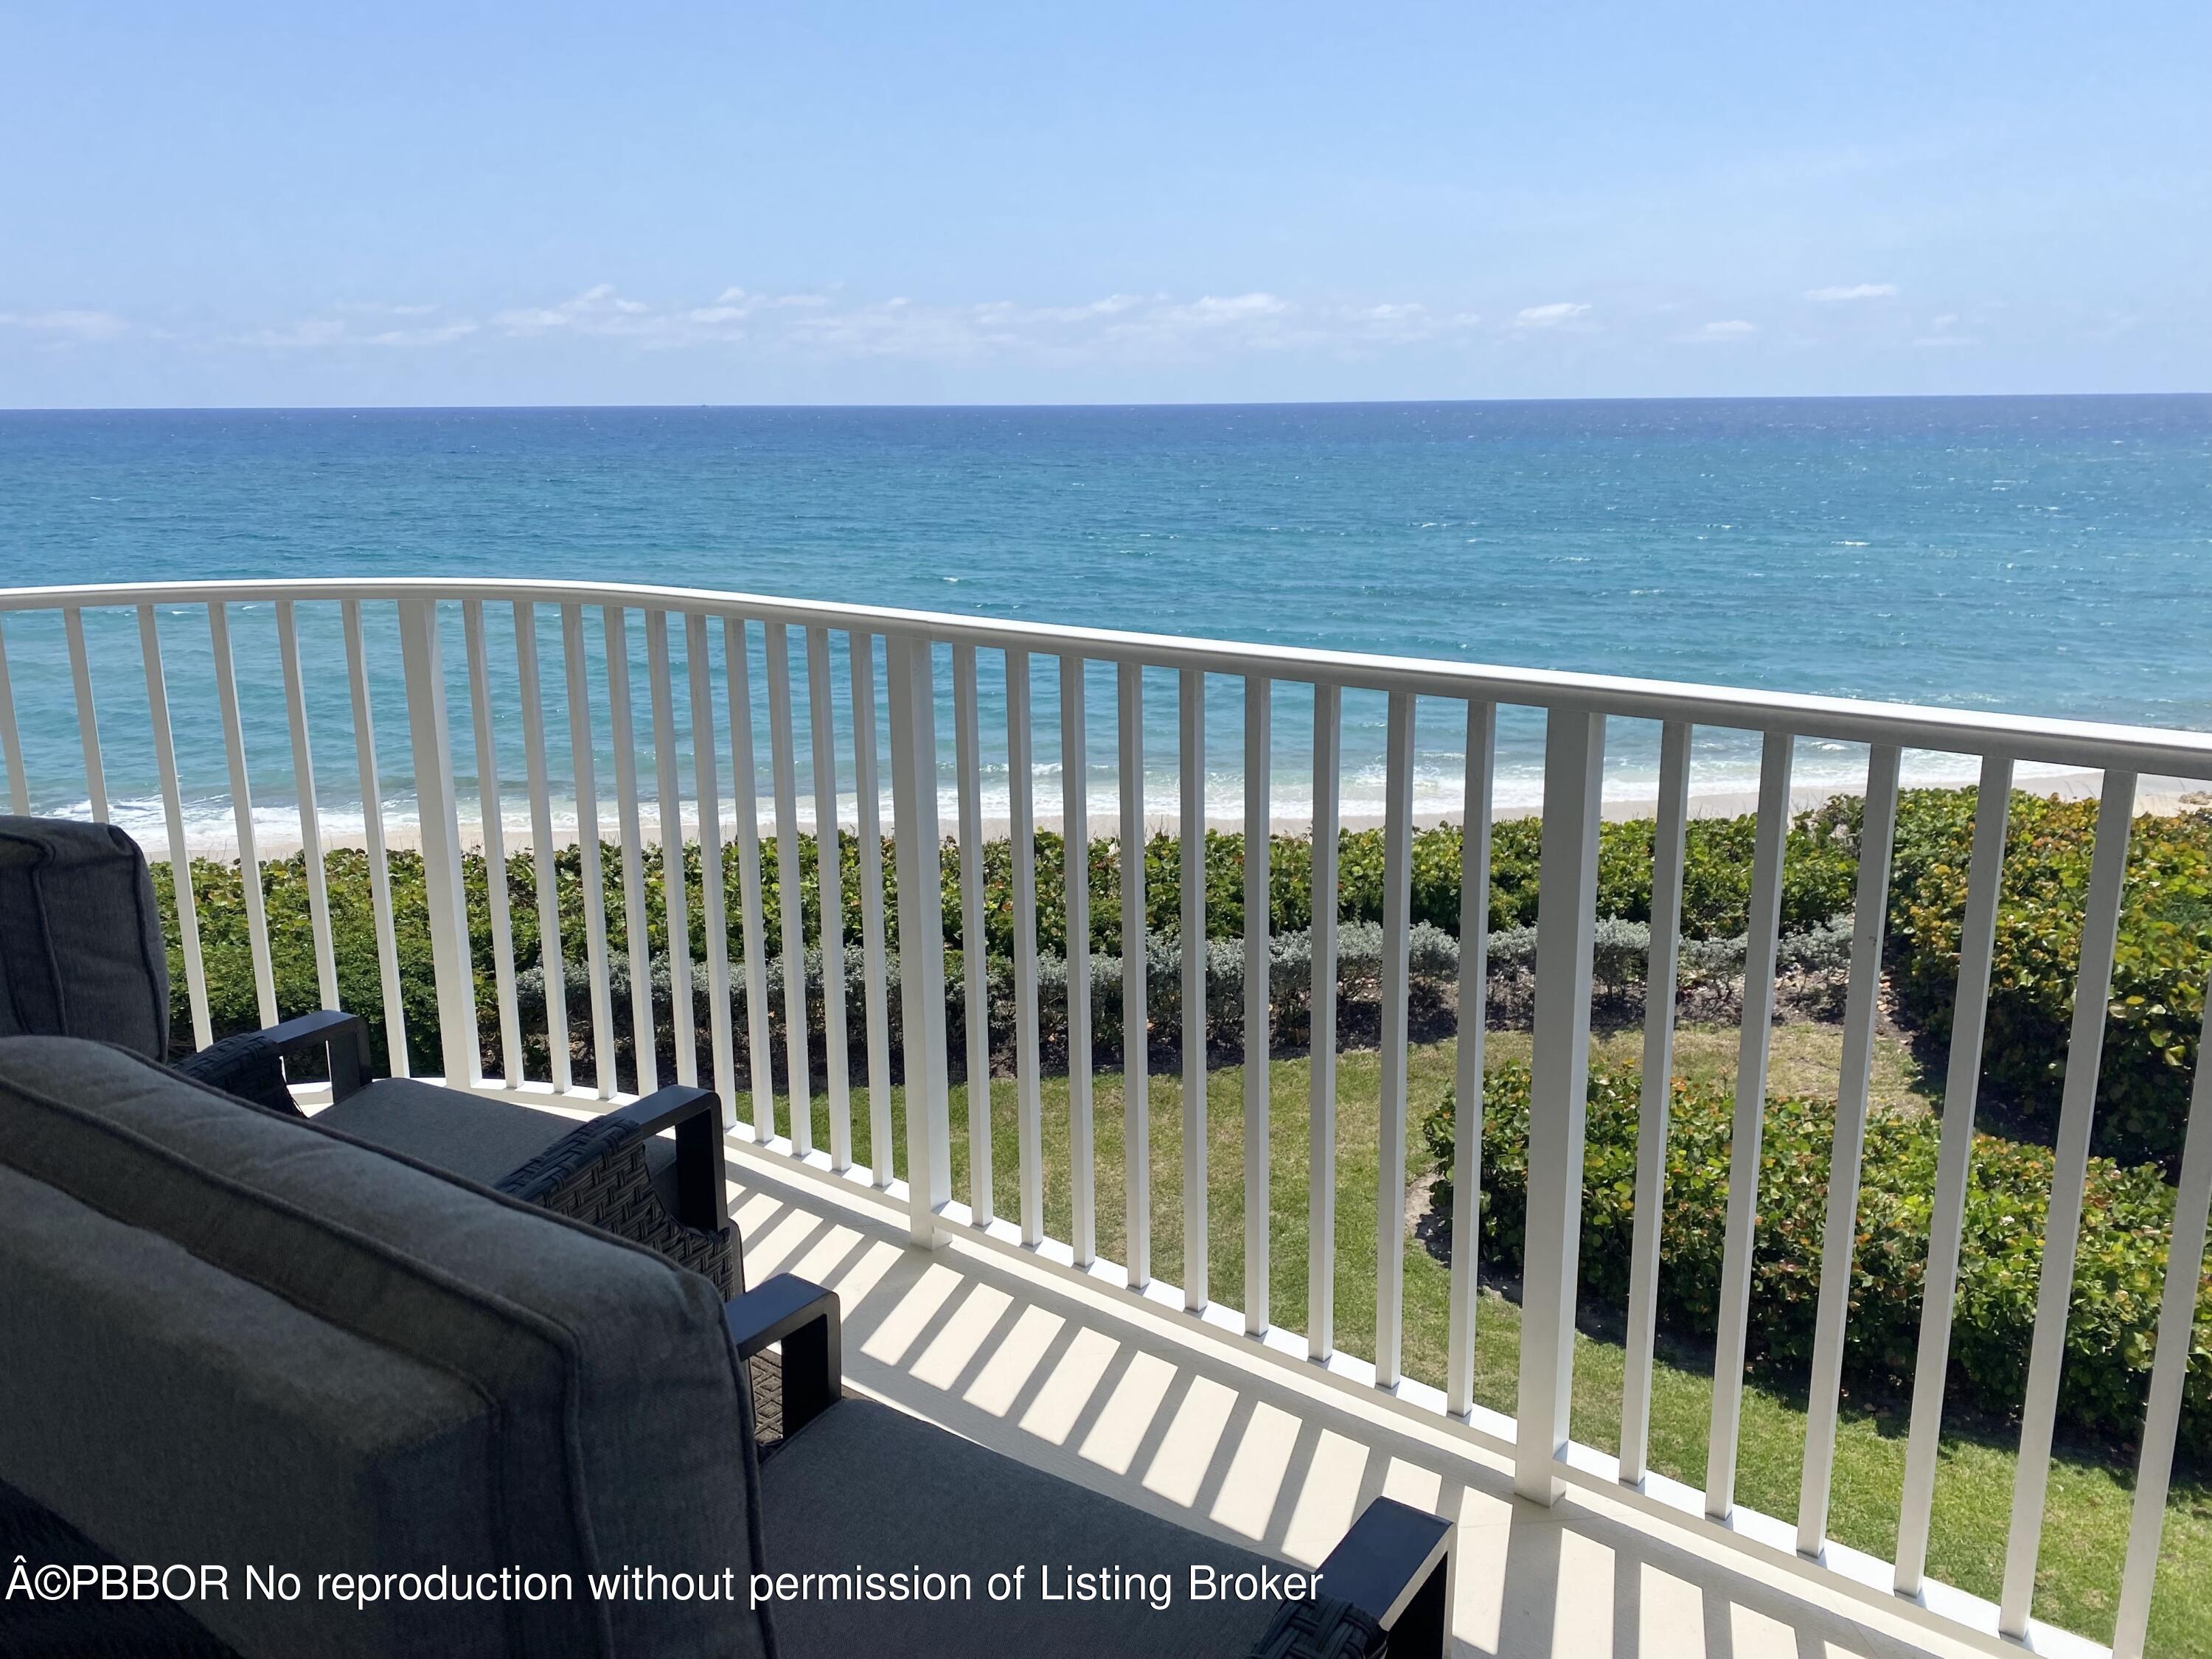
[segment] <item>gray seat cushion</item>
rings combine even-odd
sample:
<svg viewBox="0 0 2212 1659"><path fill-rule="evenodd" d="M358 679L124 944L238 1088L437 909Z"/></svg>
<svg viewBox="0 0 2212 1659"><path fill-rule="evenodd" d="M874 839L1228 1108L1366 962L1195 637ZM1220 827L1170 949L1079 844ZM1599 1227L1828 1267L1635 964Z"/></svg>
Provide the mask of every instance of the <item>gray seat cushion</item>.
<svg viewBox="0 0 2212 1659"><path fill-rule="evenodd" d="M199 1086L115 1048L63 1039L0 1039L0 1328L9 1335L0 1380L0 1475L123 1561L274 1563L300 1572L526 1570L572 1574L571 1601L379 1601L359 1613L317 1600L203 1601L188 1611L241 1654L759 1654L769 1646L764 1625L730 1602L594 1601L585 1575L643 1565L744 1577L761 1559L750 1426L718 1297L707 1282L644 1250Z"/></svg>
<svg viewBox="0 0 2212 1659"><path fill-rule="evenodd" d="M324 1126L485 1186L495 1186L576 1128L580 1120L408 1079L383 1079L373 1082L316 1115ZM656 1190L672 1215L679 1213L674 1167L677 1152L672 1138L664 1135L648 1139L644 1152Z"/></svg>
<svg viewBox="0 0 2212 1659"><path fill-rule="evenodd" d="M526 1164L576 1127L576 1119L408 1079L381 1079L372 1082L316 1115L325 1126L488 1187Z"/></svg>
<svg viewBox="0 0 2212 1659"><path fill-rule="evenodd" d="M1283 1566L1007 1458L885 1406L849 1397L811 1424L763 1468L763 1509L772 1570L778 1574L851 1572L854 1567L971 1574L974 1600L937 1602L822 1599L776 1601L773 1617L786 1655L899 1655L905 1659L1007 1659L1042 1653L1224 1659L1250 1651L1279 1603L1191 1600L1192 1563L1212 1563L1226 1573ZM1043 1601L1038 1572L1048 1565L1055 1575L1108 1568L1170 1577L1173 1600L1162 1612L1144 1600ZM1023 1598L994 1602L987 1593L990 1574L1027 1566Z"/></svg>

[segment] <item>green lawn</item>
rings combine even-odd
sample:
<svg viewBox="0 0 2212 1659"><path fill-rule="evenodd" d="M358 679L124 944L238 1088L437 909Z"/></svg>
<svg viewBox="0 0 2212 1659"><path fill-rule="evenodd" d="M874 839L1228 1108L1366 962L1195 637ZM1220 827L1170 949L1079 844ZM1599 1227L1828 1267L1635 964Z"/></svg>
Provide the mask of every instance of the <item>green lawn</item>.
<svg viewBox="0 0 2212 1659"><path fill-rule="evenodd" d="M2063 1446L2052 1469L2036 1612L2040 1618L2109 1642L2132 1496L2132 1449ZM1930 1575L1993 1601L1999 1592L2012 1487L2014 1432L1999 1425L1951 1425L1942 1452L1929 1559ZM1364 1357L1373 1353L1378 1069L1374 1053L1343 1054L1339 1070L1336 1333L1340 1348ZM1301 1058L1271 1063L1271 1320L1284 1328L1303 1330L1306 1308L1309 1064ZM1873 1409L1847 1401L1838 1436L1830 1535L1887 1559L1893 1548L1905 1448L1901 1401ZM2212 1657L2212 1482L2177 1473L2150 1630L2152 1654ZM1229 1066L1208 1079L1210 1290L1217 1302L1243 1305L1243 1073ZM1805 1419L1788 1379L1766 1379L1746 1389L1736 1488L1741 1503L1784 1519L1795 1516ZM1691 1346L1663 1352L1654 1379L1650 1462L1656 1471L1697 1486L1703 1482L1712 1379ZM1182 1091L1177 1076L1151 1081L1153 1274L1182 1283ZM1403 1364L1409 1376L1443 1385L1449 1268L1406 1228ZM1125 1199L1121 1077L1097 1078L1095 1124L1098 1253L1123 1260ZM1620 1346L1588 1334L1577 1338L1574 1436L1616 1451L1626 1353ZM1486 1288L1478 1316L1476 1398L1501 1413L1514 1410L1521 1310L1504 1295ZM1832 1090L1838 1036L1832 1026L1784 1025L1776 1029L1775 1087ZM1047 1232L1065 1239L1071 1224L1066 1079L1052 1077L1043 1083ZM1018 1199L1015 1084L1001 1078L990 1085L996 1210L1014 1216ZM1409 1071L1413 1122L1453 1080L1455 1044L1450 1040L1413 1048ZM1686 1030L1678 1048L1678 1070L1724 1082L1734 1075L1735 1032ZM1899 1104L1920 1100L1918 1075L1901 1046L1885 1040L1876 1065L1876 1092ZM951 1093L953 1197L968 1199L967 1090ZM869 1161L866 1095L855 1088L854 1159ZM1593 1047L1626 1060L1640 1054L1640 1038L1623 1034L1597 1039ZM1525 1055L1526 1035L1503 1033L1488 1039L1493 1058ZM829 1144L826 1099L814 1100L815 1143ZM1409 1182L1422 1176L1418 1134L1409 1131ZM902 1167L903 1103L894 1091L895 1142Z"/></svg>

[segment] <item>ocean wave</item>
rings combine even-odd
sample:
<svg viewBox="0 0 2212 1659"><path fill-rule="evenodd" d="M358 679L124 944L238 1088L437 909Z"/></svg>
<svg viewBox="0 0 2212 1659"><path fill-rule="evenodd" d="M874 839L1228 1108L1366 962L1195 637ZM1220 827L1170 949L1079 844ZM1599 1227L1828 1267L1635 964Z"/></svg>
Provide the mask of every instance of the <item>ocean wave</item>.
<svg viewBox="0 0 2212 1659"><path fill-rule="evenodd" d="M234 855L240 840L237 817L227 800L209 798L185 804L181 819L185 849L196 854ZM1759 787L1759 767L1737 763L1697 768L1692 774L1692 801L1707 811L1749 811ZM1431 765L1416 768L1412 793L1412 812L1422 821L1459 820L1466 799L1462 769ZM1793 795L1800 804L1824 793L1856 793L1866 782L1863 761L1802 757L1792 772ZM1493 777L1492 809L1501 817L1540 812L1544 792L1540 763L1500 763ZM160 798L131 794L110 800L110 820L150 849L167 850L170 828ZM256 804L250 817L258 856L289 856L302 844L301 817L291 804ZM1348 769L1340 789L1340 819L1348 824L1381 821L1388 807L1381 768ZM1977 781L1979 762L1970 757L1907 751L1901 773L1908 787L1959 786ZM1269 819L1279 827L1302 830L1314 813L1311 779L1306 773L1278 771L1269 789ZM316 815L317 833L325 847L364 845L368 823L357 801L320 806ZM1607 772L1603 800L1615 814L1655 800L1658 780L1654 769L1626 768ZM1208 774L1206 817L1215 826L1241 826L1245 805L1243 777L1225 771ZM1086 791L1085 809L1093 836L1109 837L1119 830L1119 779L1102 772ZM420 817L413 796L396 793L386 799L379 820L388 843L407 848L420 843ZM1146 778L1144 816L1149 827L1172 825L1181 816L1180 781L1173 773L1160 772ZM1066 807L1057 769L1040 769L1032 799L1032 816L1042 827L1058 828ZM977 791L987 835L1003 835L1012 815L1012 795L1001 776ZM502 842L511 852L529 848L535 835L530 807L503 799L499 817ZM573 842L580 817L573 797L550 800L550 826L556 845ZM2020 783L2085 777L2078 769L2025 762L2015 769ZM959 821L959 790L948 783L938 793L939 833L952 836ZM465 845L482 844L482 818L465 790L459 824ZM778 833L774 800L765 787L757 801L757 826L763 838ZM619 840L620 805L607 797L598 811L603 839ZM848 832L859 823L859 796L845 791L838 796L837 819ZM45 805L51 815L88 820L94 815L88 799ZM793 825L811 834L818 817L810 793L798 800ZM637 817L647 840L658 840L658 804L641 800ZM731 836L736 799L725 793L717 817L724 840ZM687 797L682 811L687 837L698 835L697 804ZM886 787L878 811L886 834L895 830L894 803Z"/></svg>

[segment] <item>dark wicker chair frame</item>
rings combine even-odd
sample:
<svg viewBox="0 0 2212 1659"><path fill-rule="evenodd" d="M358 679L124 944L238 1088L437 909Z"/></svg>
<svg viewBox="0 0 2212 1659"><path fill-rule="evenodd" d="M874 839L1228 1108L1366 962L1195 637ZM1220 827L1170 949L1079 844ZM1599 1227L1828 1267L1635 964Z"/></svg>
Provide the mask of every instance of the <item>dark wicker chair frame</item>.
<svg viewBox="0 0 2212 1659"><path fill-rule="evenodd" d="M0 815L0 1033L73 1036L118 1043L210 1086L280 1113L300 1115L288 1084L288 1069L326 1074L334 1106L371 1083L368 1026L355 1014L319 1011L225 1038L191 1055L170 1062L170 988L156 893L143 848L113 825ZM559 1115L544 1115L544 1134L527 1133L469 1168L470 1176L503 1192L643 1245L708 1278L726 1298L744 1289L741 1255L727 1217L719 1105L709 1092L678 1085L566 1130ZM648 1138L673 1130L674 1159L647 1156Z"/></svg>
<svg viewBox="0 0 2212 1659"><path fill-rule="evenodd" d="M1384 1497L1370 1501L1319 1570L1328 1593L1281 1607L1250 1659L1432 1659L1448 1652L1452 1523ZM725 1320L740 1357L753 1365L774 1345L781 1345L785 1435L793 1437L842 1400L841 1304L836 1293L792 1274L780 1274L726 1304Z"/></svg>
<svg viewBox="0 0 2212 1659"><path fill-rule="evenodd" d="M710 1091L674 1085L583 1123L493 1184L499 1191L650 1248L710 1279L726 1298L744 1291L741 1250L725 1208L726 1172L719 1103ZM204 1083L272 1109L300 1115L287 1084L287 1064L319 1054L326 1066L334 1105L368 1082L369 1053L367 1026L357 1015L328 1011L308 1013L263 1030L228 1037L175 1063L175 1069ZM677 1209L672 1214L649 1176L644 1150L646 1138L672 1129L676 1141Z"/></svg>

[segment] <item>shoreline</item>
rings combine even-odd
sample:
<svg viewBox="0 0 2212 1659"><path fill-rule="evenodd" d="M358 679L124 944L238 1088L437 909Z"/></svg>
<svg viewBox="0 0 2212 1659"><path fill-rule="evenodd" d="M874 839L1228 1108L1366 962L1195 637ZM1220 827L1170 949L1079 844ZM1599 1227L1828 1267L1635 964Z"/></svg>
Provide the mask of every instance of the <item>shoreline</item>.
<svg viewBox="0 0 2212 1659"><path fill-rule="evenodd" d="M2212 804L2212 786L2202 780L2146 775L2138 781L2136 816L2172 816ZM2103 774L2081 770L2031 778L2015 783L2030 793L2073 800L2096 799ZM1691 818L1737 817L1756 811L1758 790L1722 789L1692 793L1687 809ZM1608 823L1654 817L1656 794L1638 790L1606 796L1600 814ZM186 830L185 849L192 857L234 860L239 856L235 832ZM1824 782L1794 786L1790 795L1793 814L1863 793L1861 789ZM264 861L290 858L302 845L295 821L273 832L255 830L256 856ZM365 830L324 823L319 836L325 852L366 847ZM420 829L412 820L386 824L383 839L390 851L419 851ZM502 842L508 854L527 849L532 840L526 818L503 818ZM1093 839L1110 838L1118 832L1118 809L1110 805L1088 813ZM1300 836L1311 833L1310 815L1279 813L1270 820L1275 834ZM1445 808L1415 811L1412 821L1416 830L1462 822L1464 813ZM156 823L137 836L152 860L168 857L167 833ZM1178 834L1182 819L1176 812L1146 811L1146 834ZM1342 830L1381 829L1385 820L1380 813L1346 812L1339 817ZM985 842L1008 840L1012 821L1001 813L983 817L981 827ZM1237 834L1244 826L1241 811L1206 817L1207 830ZM482 851L482 826L465 817L459 825L464 852ZM1498 807L1493 822L1540 817L1540 805ZM648 841L658 840L658 812L640 804L641 831ZM575 826L556 824L551 839L556 849L577 844ZM1040 811L1034 816L1037 830L1058 832L1062 823L1060 813ZM957 818L940 805L941 839L957 835ZM772 811L760 819L761 840L772 842L776 830ZM686 840L696 840L696 817L687 810L683 817ZM814 817L810 811L799 816L799 831L811 834ZM1908 779L1905 787L1962 787L1960 783L1914 784ZM603 829L613 830L615 813L602 812ZM887 835L893 828L888 811L882 822Z"/></svg>

